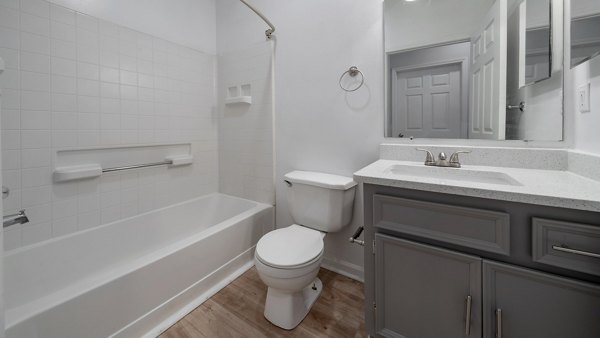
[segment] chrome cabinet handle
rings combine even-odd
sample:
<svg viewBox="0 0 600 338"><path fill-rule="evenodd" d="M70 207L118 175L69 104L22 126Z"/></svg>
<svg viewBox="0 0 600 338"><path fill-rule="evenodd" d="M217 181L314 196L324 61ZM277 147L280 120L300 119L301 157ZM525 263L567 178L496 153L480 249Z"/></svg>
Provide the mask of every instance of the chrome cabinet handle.
<svg viewBox="0 0 600 338"><path fill-rule="evenodd" d="M600 254L589 252L573 249L572 249L567 246L563 244L564 245L557 246L559 245L554 245L553 244L552 249L557 251L569 253L579 255L596 258L600 258Z"/></svg>
<svg viewBox="0 0 600 338"><path fill-rule="evenodd" d="M502 311L501 309L497 309L496 312L496 338L502 338Z"/></svg>
<svg viewBox="0 0 600 338"><path fill-rule="evenodd" d="M472 298L469 294L466 299L466 314L465 333L468 338L470 336L471 318Z"/></svg>

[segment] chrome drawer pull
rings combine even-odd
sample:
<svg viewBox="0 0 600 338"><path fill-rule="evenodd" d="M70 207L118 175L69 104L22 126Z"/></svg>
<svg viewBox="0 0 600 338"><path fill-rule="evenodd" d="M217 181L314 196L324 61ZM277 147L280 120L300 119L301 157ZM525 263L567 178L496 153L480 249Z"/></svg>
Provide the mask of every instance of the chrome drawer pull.
<svg viewBox="0 0 600 338"><path fill-rule="evenodd" d="M496 338L502 338L502 311L501 309L497 309L496 312Z"/></svg>
<svg viewBox="0 0 600 338"><path fill-rule="evenodd" d="M465 333L468 338L470 336L471 318L472 299L473 298L469 295L466 300L466 316Z"/></svg>
<svg viewBox="0 0 600 338"><path fill-rule="evenodd" d="M569 248L565 245L553 245L552 248L554 250L568 253L580 255L590 257L596 258L600 258L600 254L583 251Z"/></svg>

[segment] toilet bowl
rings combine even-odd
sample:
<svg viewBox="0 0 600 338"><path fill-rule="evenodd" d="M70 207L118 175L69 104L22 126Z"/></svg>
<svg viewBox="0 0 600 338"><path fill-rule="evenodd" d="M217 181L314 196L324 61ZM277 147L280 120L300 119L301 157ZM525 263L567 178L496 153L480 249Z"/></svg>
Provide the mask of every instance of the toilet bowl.
<svg viewBox="0 0 600 338"><path fill-rule="evenodd" d="M327 232L339 231L351 221L355 182L350 178L334 175L310 172L295 171L285 175L287 185L290 190L288 196L292 217L302 224L295 224L269 232L258 241L255 253L255 265L260 278L268 287L264 316L273 324L288 330L295 328L306 316L322 291L323 285L317 277L324 254L324 238Z"/></svg>
<svg viewBox="0 0 600 338"><path fill-rule="evenodd" d="M324 233L294 224L288 227L273 231L261 238L255 252L255 264L261 280L269 287L265 307L265 317L274 324L285 329L293 329L303 320L322 291L322 283L317 277L323 257L324 247L323 243Z"/></svg>

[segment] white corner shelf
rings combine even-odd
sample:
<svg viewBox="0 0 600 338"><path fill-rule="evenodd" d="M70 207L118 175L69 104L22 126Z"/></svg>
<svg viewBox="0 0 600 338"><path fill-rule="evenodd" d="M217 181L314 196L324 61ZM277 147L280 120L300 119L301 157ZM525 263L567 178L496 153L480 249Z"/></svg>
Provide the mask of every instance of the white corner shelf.
<svg viewBox="0 0 600 338"><path fill-rule="evenodd" d="M230 97L225 99L225 105L244 104L252 105L252 97L250 96L239 96L237 97Z"/></svg>

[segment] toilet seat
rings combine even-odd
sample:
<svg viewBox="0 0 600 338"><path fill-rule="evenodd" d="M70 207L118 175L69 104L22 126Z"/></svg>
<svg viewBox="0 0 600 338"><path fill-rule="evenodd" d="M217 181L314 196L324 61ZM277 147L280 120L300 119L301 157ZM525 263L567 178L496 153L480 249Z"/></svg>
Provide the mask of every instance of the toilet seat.
<svg viewBox="0 0 600 338"><path fill-rule="evenodd" d="M275 230L268 233L259 240L256 247L256 258L266 265L274 268L283 269L294 269L303 267L311 264L320 259L324 251L324 245L323 241L324 233L298 225L294 224L285 228Z"/></svg>

